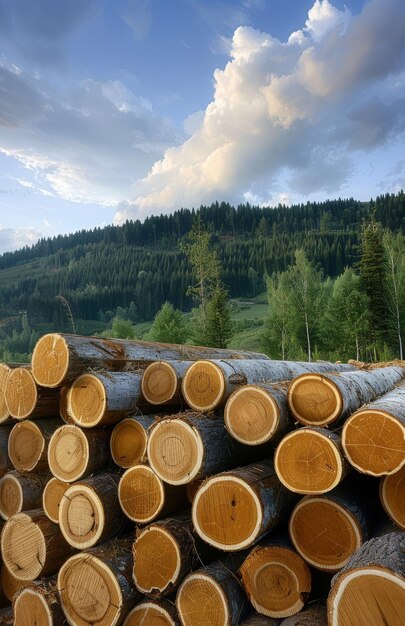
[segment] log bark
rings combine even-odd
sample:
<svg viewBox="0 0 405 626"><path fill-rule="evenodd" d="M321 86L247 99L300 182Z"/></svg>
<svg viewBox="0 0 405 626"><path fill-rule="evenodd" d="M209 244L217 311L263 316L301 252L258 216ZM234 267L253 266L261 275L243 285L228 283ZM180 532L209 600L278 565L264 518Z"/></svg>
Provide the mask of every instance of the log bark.
<svg viewBox="0 0 405 626"><path fill-rule="evenodd" d="M8 444L9 438L12 428L12 426L4 424L5 425L0 425L0 478L9 470L13 469L13 465L9 457L8 452Z"/></svg>
<svg viewBox="0 0 405 626"><path fill-rule="evenodd" d="M58 524L59 522L59 507L63 496L71 484L59 480L55 477L52 477L45 485L42 496L42 506L45 513L52 522Z"/></svg>
<svg viewBox="0 0 405 626"><path fill-rule="evenodd" d="M41 509L20 513L13 516L5 523L1 537L1 547L4 563L14 577L19 580L30 581L54 574L62 564L72 553L72 548L65 540L58 526L50 521Z"/></svg>
<svg viewBox="0 0 405 626"><path fill-rule="evenodd" d="M15 593L29 584L29 582L16 579L13 575L3 563L1 567L1 572L0 576L1 580L1 586L4 596L8 600L7 604L12 601Z"/></svg>
<svg viewBox="0 0 405 626"><path fill-rule="evenodd" d="M405 465L399 471L394 474L382 477L380 483L380 500L387 514L390 518L401 530L405 531Z"/></svg>
<svg viewBox="0 0 405 626"><path fill-rule="evenodd" d="M290 415L287 402L288 383L281 382L272 384L261 383L245 385L233 392L226 403L224 411L224 419L225 425L230 435L242 444L256 446L270 441L273 445L277 444L286 433L293 428L293 422Z"/></svg>
<svg viewBox="0 0 405 626"><path fill-rule="evenodd" d="M14 614L12 608L13 607L8 607L1 610L0 611L0 624L5 625L14 625Z"/></svg>
<svg viewBox="0 0 405 626"><path fill-rule="evenodd" d="M345 454L351 464L360 472L375 476L380 476L393 474L401 469L405 464L405 385L402 384L396 388L352 415L348 418L343 427L342 434L342 443Z"/></svg>
<svg viewBox="0 0 405 626"><path fill-rule="evenodd" d="M307 606L298 614L284 619L279 626L328 626L326 608L322 603L316 602L313 605Z"/></svg>
<svg viewBox="0 0 405 626"><path fill-rule="evenodd" d="M72 484L62 497L59 510L59 525L62 533L68 543L76 549L86 549L93 546L102 541L118 535L127 528L127 520L124 516L119 505L117 489L120 475L106 472Z"/></svg>
<svg viewBox="0 0 405 626"><path fill-rule="evenodd" d="M34 421L28 420L21 421L14 426L10 434L8 445L8 454L13 465L17 470L26 472L48 470L48 448L50 440L55 431L64 423L58 416L53 418L39 419Z"/></svg>
<svg viewBox="0 0 405 626"><path fill-rule="evenodd" d="M121 477L118 488L118 498L122 510L129 519L140 524L145 524L166 516L172 513L180 511L186 508L186 499L185 488L182 486L173 486L163 482L149 466L140 464L128 469Z"/></svg>
<svg viewBox="0 0 405 626"><path fill-rule="evenodd" d="M57 583L63 609L67 618L72 626L99 625L114 626L121 623L130 610L142 597L133 586L131 578L132 565L131 538L125 538L104 543L87 551L75 555L65 562L59 571Z"/></svg>
<svg viewBox="0 0 405 626"><path fill-rule="evenodd" d="M131 610L125 619L122 626L181 626L180 623L175 606L170 601L162 599L149 599L139 603Z"/></svg>
<svg viewBox="0 0 405 626"><path fill-rule="evenodd" d="M50 441L48 449L48 458L49 468L54 476L64 482L70 483L102 470L111 464L111 460L109 447L110 431L98 428L84 430L72 424L65 424L55 431Z"/></svg>
<svg viewBox="0 0 405 626"><path fill-rule="evenodd" d="M130 366L144 368L152 362L162 360L187 360L192 361L203 358L250 359L267 359L265 355L249 352L184 345L153 343L135 340L105 339L97 337L85 337L73 335L52 333L45 335L39 339L34 349L32 357L32 368L34 377L38 384L48 387L57 387L73 380L78 376L89 369L99 369L122 370Z"/></svg>
<svg viewBox="0 0 405 626"><path fill-rule="evenodd" d="M14 421L8 410L5 398L5 391L8 377L11 371L17 367L21 367L21 365L13 364L0 363L0 424L8 423ZM25 367L29 367L26 364Z"/></svg>
<svg viewBox="0 0 405 626"><path fill-rule="evenodd" d="M308 494L321 494L332 490L344 479L350 468L343 453L340 435L323 428L309 427L302 427L286 435L279 444L274 454L274 466L278 476L283 485L295 493Z"/></svg>
<svg viewBox="0 0 405 626"><path fill-rule="evenodd" d="M315 374L303 374L292 381L288 394L288 400L291 412L296 419L304 425L317 426L324 426L341 421L364 405L375 400L392 389L401 381L405 374L405 369L400 366L350 372Z"/></svg>
<svg viewBox="0 0 405 626"><path fill-rule="evenodd" d="M179 589L176 598L177 611L183 626L199 626L203 624L214 624L218 626L234 626L240 623L248 609L248 601L236 575L236 573L243 561L243 555L227 555L229 556L197 570L186 577Z"/></svg>
<svg viewBox="0 0 405 626"><path fill-rule="evenodd" d="M0 514L3 519L7 520L13 515L22 511L27 511L41 507L43 490L49 478L49 473L21 473L14 470L7 473L0 481Z"/></svg>
<svg viewBox="0 0 405 626"><path fill-rule="evenodd" d="M190 366L184 376L182 383L182 393L185 400L190 407L199 411L209 411L224 405L232 393L242 385L267 382L271 383L290 380L296 376L308 372L339 371L349 371L354 369L352 365L325 363L304 363L288 361L258 360L254 361L242 360L238 361L216 360L200 360Z"/></svg>
<svg viewBox="0 0 405 626"><path fill-rule="evenodd" d="M328 622L330 626L378 626L385 624L394 626L402 624L405 613L405 537L404 533L393 533L369 540L354 554L343 569L332 579L332 586L328 599Z"/></svg>
<svg viewBox="0 0 405 626"><path fill-rule="evenodd" d="M33 583L20 590L13 599L13 606L15 623L24 626L64 626L68 624L61 607L56 585L56 579L50 579Z"/></svg>
<svg viewBox="0 0 405 626"><path fill-rule="evenodd" d="M126 469L143 462L146 460L146 454L149 428L154 423L156 415L135 415L126 418L119 422L114 428L111 435L110 444L110 449L111 455L115 463L119 466Z"/></svg>
<svg viewBox="0 0 405 626"><path fill-rule="evenodd" d="M268 532L277 526L280 521L291 509L294 498L278 480L271 461L265 461L213 476L205 481L195 495L192 507L192 517L195 530L202 539L216 548L226 551L242 550L252 545Z"/></svg>
<svg viewBox="0 0 405 626"><path fill-rule="evenodd" d="M59 415L59 395L58 391L45 388L37 385L30 369L26 367L19 367L12 370L8 375L5 390L5 401L10 415L14 418L20 420L29 418L32 419L47 417L53 417Z"/></svg>
<svg viewBox="0 0 405 626"><path fill-rule="evenodd" d="M264 615L261 615L255 612L255 613L251 615L245 620L241 624L241 626L280 626L280 620L276 618L272 618Z"/></svg>
<svg viewBox="0 0 405 626"><path fill-rule="evenodd" d="M142 379L142 392L146 401L153 405L164 405L181 406L183 402L181 391L181 386L183 377L188 368L192 365L192 361L158 361L150 364L145 370Z"/></svg>

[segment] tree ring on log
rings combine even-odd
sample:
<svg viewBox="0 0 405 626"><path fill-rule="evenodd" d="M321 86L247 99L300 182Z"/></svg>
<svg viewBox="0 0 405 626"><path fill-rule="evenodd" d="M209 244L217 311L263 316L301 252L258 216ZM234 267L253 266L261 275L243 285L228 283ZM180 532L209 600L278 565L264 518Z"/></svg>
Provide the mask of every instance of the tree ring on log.
<svg viewBox="0 0 405 626"><path fill-rule="evenodd" d="M344 469L342 459L334 442L325 435L309 428L301 428L290 433L284 437L276 449L274 457L274 466L278 477L284 486L295 493L310 494L320 494L331 490L338 485L342 478Z"/></svg>
<svg viewBox="0 0 405 626"><path fill-rule="evenodd" d="M177 375L173 367L167 362L159 361L149 365L144 371L141 384L142 393L146 401L153 405L157 405L166 403L173 399L176 394L178 385L178 380Z"/></svg>
<svg viewBox="0 0 405 626"><path fill-rule="evenodd" d="M165 608L152 602L144 601L134 607L127 616L122 626L177 626L178 622L174 621Z"/></svg>
<svg viewBox="0 0 405 626"><path fill-rule="evenodd" d="M6 422L9 419L10 415L9 411L7 407L5 396L5 392L7 380L10 373L12 371L10 367L4 363L0 363L0 423Z"/></svg>
<svg viewBox="0 0 405 626"><path fill-rule="evenodd" d="M34 626L37 624L43 626L54 626L54 620L52 614L44 596L39 592L37 592L33 589L29 588L21 591L15 599L13 604L15 624L19 624L22 626Z"/></svg>
<svg viewBox="0 0 405 626"><path fill-rule="evenodd" d="M5 394L7 406L10 415L16 419L24 419L30 416L36 406L38 399L38 390L32 375L28 369L21 367L12 369L8 377Z"/></svg>
<svg viewBox="0 0 405 626"><path fill-rule="evenodd" d="M118 489L118 496L121 507L126 516L133 521L139 523L146 523L155 519L163 507L165 496L164 488L161 480L150 467L143 465L137 465L130 468L124 473L120 479Z"/></svg>
<svg viewBox="0 0 405 626"><path fill-rule="evenodd" d="M382 478L380 484L380 500L386 512L393 522L400 528L405 531L405 465L399 471L394 474L389 475Z"/></svg>
<svg viewBox="0 0 405 626"><path fill-rule="evenodd" d="M56 387L60 386L68 370L69 364L69 349L63 337L57 334L50 333L41 337L36 344L33 351L31 363L33 376L38 385L49 387Z"/></svg>
<svg viewBox="0 0 405 626"><path fill-rule="evenodd" d="M3 519L7 520L13 515L20 512L23 507L23 493L22 488L16 476L10 473L3 476L0 481L0 514Z"/></svg>
<svg viewBox="0 0 405 626"><path fill-rule="evenodd" d="M148 444L148 458L151 466L161 479L170 484L175 485L185 484L193 480L197 476L203 462L204 448L199 432L184 421L177 419L168 419L156 424L150 434Z"/></svg>
<svg viewBox="0 0 405 626"><path fill-rule="evenodd" d="M213 546L226 551L240 550L249 546L253 543L260 532L263 516L261 504L255 492L248 484L238 477L228 475L212 477L205 482L196 493L192 508L192 517L195 530L203 540Z"/></svg>
<svg viewBox="0 0 405 626"><path fill-rule="evenodd" d="M89 445L86 436L77 425L67 424L57 429L52 436L48 446L48 461L50 470L55 477L64 482L72 482L77 480L82 477L86 470L89 458Z"/></svg>
<svg viewBox="0 0 405 626"><path fill-rule="evenodd" d="M46 542L44 534L38 525L32 521L30 517L24 513L19 513L14 515L6 522L1 535L1 549L5 565L15 577L20 580L31 581L39 577L42 571L46 557Z"/></svg>
<svg viewBox="0 0 405 626"><path fill-rule="evenodd" d="M161 527L153 526L144 530L136 539L133 550L134 554L133 581L138 590L145 594L159 597L171 584L175 584L179 575L181 563L181 557L179 545L171 534Z"/></svg>
<svg viewBox="0 0 405 626"><path fill-rule="evenodd" d="M307 373L299 376L294 379L291 384L288 393L288 401L290 409L295 418L300 422L307 425L318 426L323 426L334 421L340 416L343 406L343 402L341 394L337 386L330 380L321 374Z"/></svg>
<svg viewBox="0 0 405 626"><path fill-rule="evenodd" d="M69 544L76 548L81 549L89 548L97 543L104 529L105 518L103 506L102 502L94 490L90 486L79 484L72 484L64 494L60 503L59 516L59 523L62 533Z"/></svg>
<svg viewBox="0 0 405 626"><path fill-rule="evenodd" d="M188 405L196 410L203 411L208 411L213 409L220 405L224 396L225 390L225 380L223 372L218 365L210 361L200 360L191 365L187 370L183 378L182 385L182 393Z"/></svg>
<svg viewBox="0 0 405 626"><path fill-rule="evenodd" d="M176 604L183 626L226 626L230 623L229 610L227 599L221 587L216 580L205 574L198 574L197 572L188 576L179 589L176 599Z"/></svg>
<svg viewBox="0 0 405 626"><path fill-rule="evenodd" d="M63 496L70 486L71 485L53 476L47 483L44 489L42 498L43 508L45 513L50 520L55 523L59 524L59 507Z"/></svg>
<svg viewBox="0 0 405 626"><path fill-rule="evenodd" d="M233 438L242 443L248 445L258 445L266 442L270 440L277 429L279 421L279 409L276 402L266 390L254 385L244 385L233 393L228 400L224 412L224 419L227 430Z"/></svg>
<svg viewBox="0 0 405 626"><path fill-rule="evenodd" d="M327 498L309 496L301 500L294 509L291 515L289 523L289 531L290 537L298 553L311 565L318 569L332 572L336 572L343 567L351 556L361 545L363 541L361 529L354 515L348 510L334 501Z"/></svg>
<svg viewBox="0 0 405 626"><path fill-rule="evenodd" d="M130 418L125 418L115 426L111 434L110 445L110 449L113 460L119 466L123 468L129 468L139 463L143 458L146 452L147 444L147 436L144 427L134 419Z"/></svg>
<svg viewBox="0 0 405 626"><path fill-rule="evenodd" d="M78 626L93 625L97 623L113 626L117 623L120 617L122 602L122 593L113 571L104 563L94 555L82 553L72 557L63 564L58 575L58 588L63 609L70 622Z"/></svg>
<svg viewBox="0 0 405 626"><path fill-rule="evenodd" d="M369 409L365 409L355 413L345 422L342 432L342 444L346 455L351 465L361 472L375 476L390 475L400 470L405 464L405 425L393 416L384 411Z"/></svg>
<svg viewBox="0 0 405 626"><path fill-rule="evenodd" d="M45 448L45 439L40 429L34 422L29 420L16 424L11 430L8 443L8 453L11 461L16 469L22 471L32 471L37 465L40 460Z"/></svg>
<svg viewBox="0 0 405 626"><path fill-rule="evenodd" d="M85 428L90 428L95 426L101 421L106 410L106 394L105 389L101 381L95 376L91 374L83 374L76 379L69 389L67 397L68 412L74 422L78 425Z"/></svg>

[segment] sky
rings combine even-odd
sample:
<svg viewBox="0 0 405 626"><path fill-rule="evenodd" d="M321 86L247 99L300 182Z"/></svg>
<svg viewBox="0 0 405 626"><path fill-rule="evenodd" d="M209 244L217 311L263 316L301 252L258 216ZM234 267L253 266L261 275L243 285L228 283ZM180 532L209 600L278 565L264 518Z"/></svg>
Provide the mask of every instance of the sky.
<svg viewBox="0 0 405 626"><path fill-rule="evenodd" d="M135 219L224 200L236 205L245 201L265 207L350 196L363 201L384 193L395 193L405 186L405 3L399 0L141 0L0 0L0 253L32 244L39 238Z"/></svg>

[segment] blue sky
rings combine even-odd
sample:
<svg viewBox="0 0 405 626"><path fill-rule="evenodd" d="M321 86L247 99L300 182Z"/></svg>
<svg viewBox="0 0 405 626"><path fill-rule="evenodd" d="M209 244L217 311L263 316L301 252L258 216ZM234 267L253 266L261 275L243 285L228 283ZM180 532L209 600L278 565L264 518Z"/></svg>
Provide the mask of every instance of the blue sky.
<svg viewBox="0 0 405 626"><path fill-rule="evenodd" d="M351 196L363 200L403 188L405 176L404 130L405 114L405 6L402 0L239 0L218 2L197 0L0 0L0 252L35 242L37 238L157 214L220 200L273 205Z"/></svg>

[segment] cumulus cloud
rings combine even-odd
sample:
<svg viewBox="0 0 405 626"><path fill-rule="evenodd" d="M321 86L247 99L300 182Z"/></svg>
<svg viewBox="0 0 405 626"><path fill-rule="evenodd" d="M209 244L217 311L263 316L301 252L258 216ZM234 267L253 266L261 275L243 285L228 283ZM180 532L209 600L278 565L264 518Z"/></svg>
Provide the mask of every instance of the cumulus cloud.
<svg viewBox="0 0 405 626"><path fill-rule="evenodd" d="M396 89L388 88L388 82L401 72L405 56L405 31L401 0L371 0L357 17L337 9L327 0L316 0L302 29L295 32L284 42L248 26L240 26L234 31L229 63L214 73L215 89L213 99L204 112L202 122L181 146L167 148L163 158L155 162L147 175L134 185L133 201L120 206L116 215L116 222L135 216L141 218L156 211L170 211L181 206L194 206L220 199L239 202L243 197L273 197L281 176L289 185L277 193L297 193L338 192L351 177L353 153L358 150L368 151L382 145L403 129L403 81L396 82Z"/></svg>
<svg viewBox="0 0 405 626"><path fill-rule="evenodd" d="M44 235L40 231L34 228L21 228L17 229L9 228L5 228L0 226L0 254L18 249L27 245L30 246L37 242L39 238Z"/></svg>

